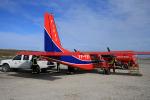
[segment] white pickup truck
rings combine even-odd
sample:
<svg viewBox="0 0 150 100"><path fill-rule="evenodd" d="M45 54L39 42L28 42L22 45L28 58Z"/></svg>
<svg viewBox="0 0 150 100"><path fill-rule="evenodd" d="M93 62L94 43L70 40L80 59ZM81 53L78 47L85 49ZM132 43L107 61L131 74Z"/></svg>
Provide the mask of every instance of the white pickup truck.
<svg viewBox="0 0 150 100"><path fill-rule="evenodd" d="M12 68L15 69L21 69L19 68L24 69L32 69L33 61L34 56L32 55L16 55L13 59L1 60L0 63L1 68L2 66L2 71L5 72L11 71L9 70L12 69ZM38 65L37 69L38 68L37 70L38 72L45 71L48 69L50 69L56 66L56 64L52 62L50 62L46 60L37 59L37 67Z"/></svg>

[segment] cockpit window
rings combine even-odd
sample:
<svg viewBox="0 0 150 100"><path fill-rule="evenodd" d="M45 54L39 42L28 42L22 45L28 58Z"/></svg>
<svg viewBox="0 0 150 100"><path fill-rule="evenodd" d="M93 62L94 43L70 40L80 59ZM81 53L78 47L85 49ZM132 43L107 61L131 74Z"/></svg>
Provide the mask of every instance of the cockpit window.
<svg viewBox="0 0 150 100"><path fill-rule="evenodd" d="M17 55L17 56L12 59L14 60L21 60L21 55Z"/></svg>

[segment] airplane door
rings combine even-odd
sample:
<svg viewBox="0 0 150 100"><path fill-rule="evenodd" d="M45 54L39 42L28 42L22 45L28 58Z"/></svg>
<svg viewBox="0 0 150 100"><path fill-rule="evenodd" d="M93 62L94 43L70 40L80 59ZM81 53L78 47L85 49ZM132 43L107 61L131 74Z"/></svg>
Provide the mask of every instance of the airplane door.
<svg viewBox="0 0 150 100"><path fill-rule="evenodd" d="M89 56L91 56L92 63L93 61L93 66L98 67L100 62L100 56L98 55L93 55L95 54Z"/></svg>

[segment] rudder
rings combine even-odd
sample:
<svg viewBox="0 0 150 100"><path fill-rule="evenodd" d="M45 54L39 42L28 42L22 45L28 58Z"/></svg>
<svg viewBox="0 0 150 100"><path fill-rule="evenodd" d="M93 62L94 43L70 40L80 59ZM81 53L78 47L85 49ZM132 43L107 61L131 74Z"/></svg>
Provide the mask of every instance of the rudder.
<svg viewBox="0 0 150 100"><path fill-rule="evenodd" d="M48 13L45 13L44 20L44 47L45 51L50 52L61 52L61 45L60 41L56 27L53 15Z"/></svg>

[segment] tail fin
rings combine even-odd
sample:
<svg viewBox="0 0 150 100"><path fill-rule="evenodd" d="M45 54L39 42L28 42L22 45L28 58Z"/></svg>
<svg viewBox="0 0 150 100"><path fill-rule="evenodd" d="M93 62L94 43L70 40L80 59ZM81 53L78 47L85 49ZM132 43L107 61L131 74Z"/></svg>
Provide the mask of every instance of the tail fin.
<svg viewBox="0 0 150 100"><path fill-rule="evenodd" d="M45 35L44 36L44 41L45 51L50 52L62 52L61 47L60 39L59 38L56 27L54 20L54 18L52 14L46 13L45 12L44 21L44 29L45 27L44 32Z"/></svg>

